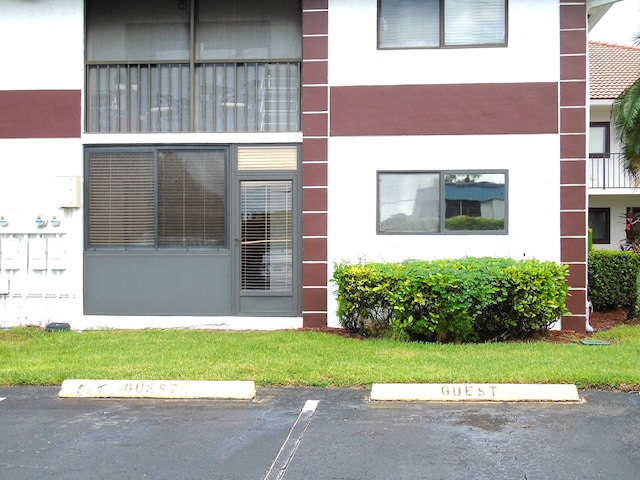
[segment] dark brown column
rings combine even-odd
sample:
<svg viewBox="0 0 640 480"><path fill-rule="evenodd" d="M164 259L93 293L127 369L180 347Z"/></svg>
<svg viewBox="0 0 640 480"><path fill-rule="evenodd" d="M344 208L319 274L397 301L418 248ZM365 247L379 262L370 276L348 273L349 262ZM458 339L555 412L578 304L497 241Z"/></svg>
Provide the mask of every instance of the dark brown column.
<svg viewBox="0 0 640 480"><path fill-rule="evenodd" d="M560 98L559 118L560 140L560 180L561 262L569 266L570 272L568 279L570 294L567 300L567 307L570 313L562 318L562 329L569 329L584 333L586 328L587 302L587 195L586 177L587 87L588 70L587 47L587 16L585 0L560 0Z"/></svg>
<svg viewBox="0 0 640 480"><path fill-rule="evenodd" d="M303 0L303 52L302 75L302 121L303 141L302 152L303 218L303 326L308 327L327 325L328 273L327 238L328 146L328 118L329 114L328 95L328 0Z"/></svg>

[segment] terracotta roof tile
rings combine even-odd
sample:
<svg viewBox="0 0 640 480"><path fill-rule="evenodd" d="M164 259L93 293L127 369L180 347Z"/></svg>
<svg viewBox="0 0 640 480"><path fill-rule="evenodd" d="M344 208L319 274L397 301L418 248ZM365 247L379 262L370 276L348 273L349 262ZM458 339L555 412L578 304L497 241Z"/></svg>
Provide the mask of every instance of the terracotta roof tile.
<svg viewBox="0 0 640 480"><path fill-rule="evenodd" d="M640 47L623 46L599 42L589 41L590 99L615 99L627 87L640 77Z"/></svg>

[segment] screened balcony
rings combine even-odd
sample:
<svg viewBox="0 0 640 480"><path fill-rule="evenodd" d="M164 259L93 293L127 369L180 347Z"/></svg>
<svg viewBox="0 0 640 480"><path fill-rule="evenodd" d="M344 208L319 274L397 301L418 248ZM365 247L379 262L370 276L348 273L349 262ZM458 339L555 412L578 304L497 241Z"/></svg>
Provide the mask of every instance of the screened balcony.
<svg viewBox="0 0 640 480"><path fill-rule="evenodd" d="M108 2L86 0L86 109L85 128L88 133L221 132L300 132L300 68L302 56L302 13L300 0L281 0L277 2L254 0L223 0L214 2L201 0L112 0Z"/></svg>
<svg viewBox="0 0 640 480"><path fill-rule="evenodd" d="M244 62L240 63L199 63L192 71L187 63L129 64L99 64L87 66L87 132L92 133L210 132L294 132L300 130L300 62Z"/></svg>
<svg viewBox="0 0 640 480"><path fill-rule="evenodd" d="M625 169L619 153L611 153L597 156L590 156L588 164L588 187L594 189L611 189L634 188L638 187L638 182Z"/></svg>

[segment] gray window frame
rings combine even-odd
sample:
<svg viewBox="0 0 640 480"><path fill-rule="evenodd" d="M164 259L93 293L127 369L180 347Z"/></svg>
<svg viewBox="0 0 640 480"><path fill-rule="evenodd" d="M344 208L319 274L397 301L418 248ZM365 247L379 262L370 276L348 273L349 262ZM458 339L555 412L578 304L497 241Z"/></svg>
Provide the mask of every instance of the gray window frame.
<svg viewBox="0 0 640 480"><path fill-rule="evenodd" d="M231 157L231 147L227 145L194 146L169 144L155 144L153 145L102 146L86 146L84 150L84 176L85 180L84 199L84 220L86 227L84 231L84 241L85 251L97 252L138 251L213 251L228 250L230 246L230 204L229 197L230 193ZM160 186L159 171L160 151L207 151L216 150L225 151L224 179L225 189L223 200L225 204L223 208L225 218L224 223L224 241L223 245L187 246L170 245L164 246L160 245L159 236L159 213L160 208L159 191ZM90 157L91 152L123 152L130 153L137 151L154 152L154 240L153 245L128 246L122 245L104 246L90 244L90 196L91 192Z"/></svg>
<svg viewBox="0 0 640 480"><path fill-rule="evenodd" d="M445 11L444 4L445 0L439 0L440 4L439 33L439 46L383 46L380 33L381 27L381 19L382 3L385 0L377 0L377 21L376 25L377 45L377 50L407 50L438 49L478 48L502 48L508 46L509 32L509 0L504 0L504 17L505 21L504 26L504 42L497 43L481 44L449 45L445 44L445 34L444 30L445 20Z"/></svg>
<svg viewBox="0 0 640 480"><path fill-rule="evenodd" d="M376 173L376 234L379 235L509 235L509 179L508 170L500 169L465 169L463 170L378 170ZM439 202L438 209L439 213L438 226L438 230L433 232L423 231L410 231L394 232L381 229L381 217L380 212L381 203L380 180L381 176L387 174L404 174L411 175L422 174L439 175L439 179L438 183L439 189ZM446 230L445 225L446 202L445 199L445 180L447 175L462 175L465 174L479 175L486 174L499 174L504 175L504 186L505 190L504 209L504 229L500 230Z"/></svg>
<svg viewBox="0 0 640 480"><path fill-rule="evenodd" d="M588 212L588 220L589 228L592 228L592 240L593 244L611 244L611 237L610 208L606 207L589 207ZM592 219L592 214L604 214L604 227L607 233L602 237L597 237L593 236Z"/></svg>

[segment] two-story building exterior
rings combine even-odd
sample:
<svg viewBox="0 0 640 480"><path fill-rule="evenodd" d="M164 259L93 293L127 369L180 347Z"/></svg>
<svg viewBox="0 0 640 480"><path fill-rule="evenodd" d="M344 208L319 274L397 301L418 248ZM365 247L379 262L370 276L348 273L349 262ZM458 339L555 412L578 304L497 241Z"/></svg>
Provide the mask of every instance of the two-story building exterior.
<svg viewBox="0 0 640 480"><path fill-rule="evenodd" d="M142 0L137 1L51 0L36 3L0 1L0 37L5 74L0 79L0 323L5 326L66 321L74 328L127 328L188 326L266 329L337 325L331 277L334 262L475 256L504 256L556 261L569 265L570 293L561 327L584 331L586 314L588 72L587 32L613 1L557 0L283 0L274 1Z"/></svg>
<svg viewBox="0 0 640 480"><path fill-rule="evenodd" d="M615 250L626 248L640 237L640 197L638 187L638 180L627 172L620 155L621 148L615 128L611 121L611 113L614 100L640 76L640 47L617 45L600 42L589 42L590 84L590 126L588 160L589 225L592 230L594 248L599 249Z"/></svg>

